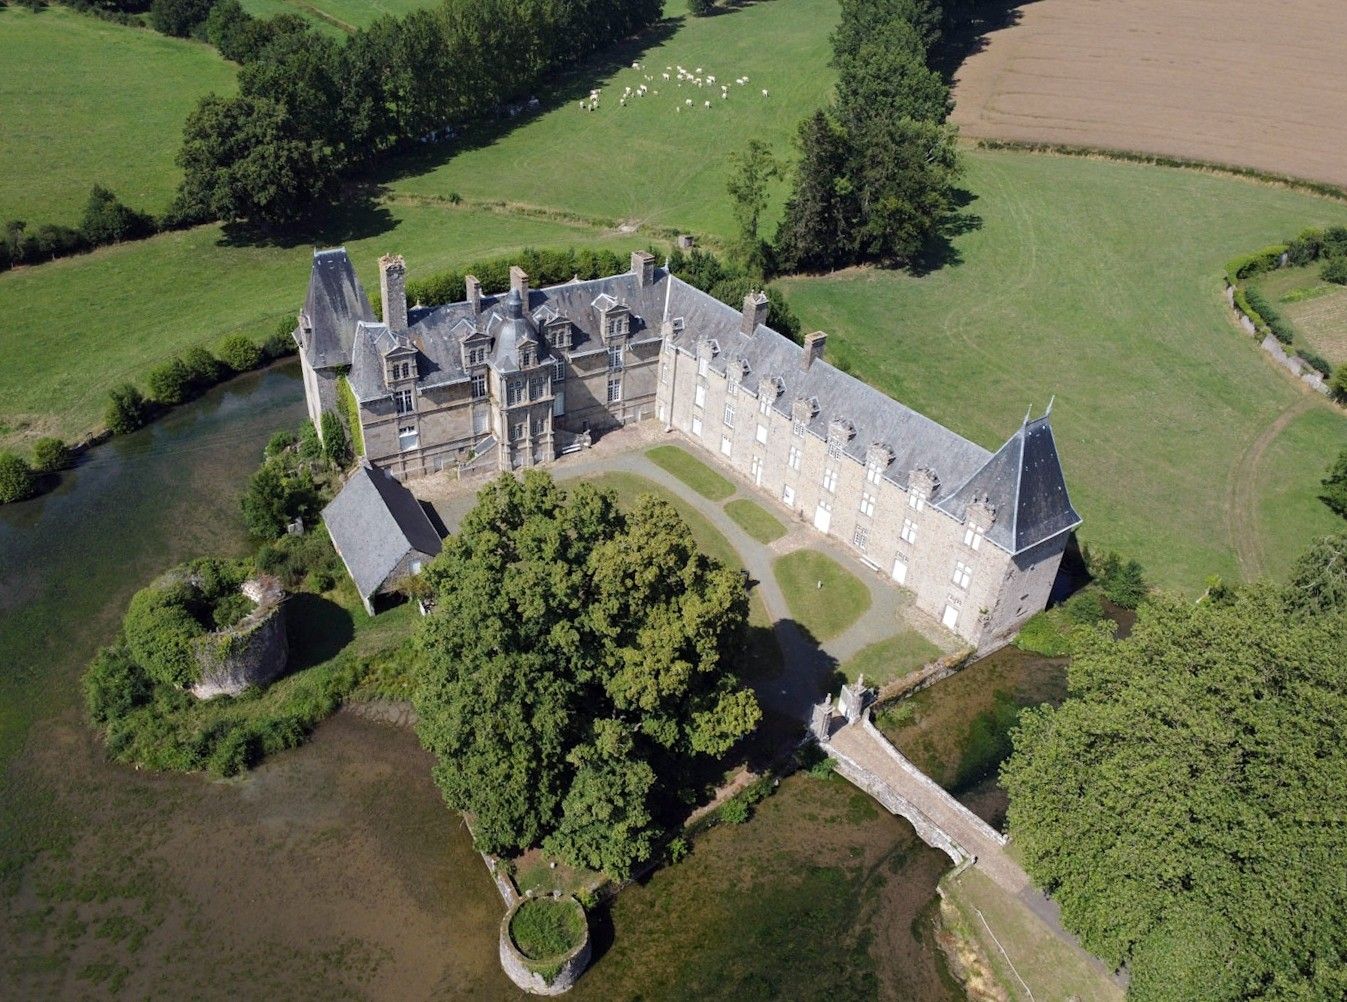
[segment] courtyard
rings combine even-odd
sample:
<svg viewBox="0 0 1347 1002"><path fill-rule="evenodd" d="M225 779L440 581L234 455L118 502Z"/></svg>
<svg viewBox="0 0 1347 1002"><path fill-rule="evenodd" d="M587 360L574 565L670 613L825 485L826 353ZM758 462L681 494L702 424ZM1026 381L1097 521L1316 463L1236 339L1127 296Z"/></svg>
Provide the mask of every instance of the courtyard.
<svg viewBox="0 0 1347 1002"><path fill-rule="evenodd" d="M744 571L750 586L750 644L744 673L767 713L803 722L824 691L836 693L845 677L854 679L858 667L877 684L900 677L934 658L961 648L963 642L914 605L914 595L856 558L729 469L698 458L701 448L677 432L665 432L657 422L646 422L606 434L588 451L560 458L546 467L560 484L581 480L615 491L624 507L644 492L667 498L683 517L702 551ZM449 533L472 506L485 478L458 480L443 474L408 482L417 498L432 505Z"/></svg>

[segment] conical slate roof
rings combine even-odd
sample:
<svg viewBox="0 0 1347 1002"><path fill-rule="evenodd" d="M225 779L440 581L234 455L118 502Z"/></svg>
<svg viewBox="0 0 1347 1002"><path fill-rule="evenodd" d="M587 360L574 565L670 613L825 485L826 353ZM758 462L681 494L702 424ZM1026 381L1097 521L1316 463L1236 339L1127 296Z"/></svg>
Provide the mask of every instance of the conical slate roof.
<svg viewBox="0 0 1347 1002"><path fill-rule="evenodd" d="M1082 521L1070 501L1049 418L1046 414L1040 418L1026 422L985 464L957 489L938 502L937 506L959 520L964 518L968 505L983 499L997 510L995 522L986 535L989 540L1012 553L1018 553L1079 525Z"/></svg>
<svg viewBox="0 0 1347 1002"><path fill-rule="evenodd" d="M304 347L309 363L315 368L349 365L357 322L375 320L372 308L344 248L315 251L304 311L313 332Z"/></svg>

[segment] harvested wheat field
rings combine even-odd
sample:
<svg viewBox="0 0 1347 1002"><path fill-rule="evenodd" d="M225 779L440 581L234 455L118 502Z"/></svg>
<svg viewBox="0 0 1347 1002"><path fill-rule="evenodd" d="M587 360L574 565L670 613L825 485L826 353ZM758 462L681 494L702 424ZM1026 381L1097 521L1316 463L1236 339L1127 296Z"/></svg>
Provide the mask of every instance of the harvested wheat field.
<svg viewBox="0 0 1347 1002"><path fill-rule="evenodd" d="M1347 186L1347 56L1347 4L1340 0L1290 0L1272 5L1264 0L1037 0L1011 12L1012 25L988 32L982 49L968 58L956 73L954 120L966 136L1121 149L1225 163Z"/></svg>

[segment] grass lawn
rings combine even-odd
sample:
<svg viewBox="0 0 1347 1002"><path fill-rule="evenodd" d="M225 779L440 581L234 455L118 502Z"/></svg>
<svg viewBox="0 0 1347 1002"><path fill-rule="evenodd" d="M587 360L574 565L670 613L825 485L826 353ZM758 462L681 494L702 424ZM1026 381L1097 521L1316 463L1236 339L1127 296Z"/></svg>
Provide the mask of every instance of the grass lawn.
<svg viewBox="0 0 1347 1002"><path fill-rule="evenodd" d="M819 641L825 641L839 634L859 619L871 605L870 593L866 585L827 555L812 550L798 550L774 561L773 570L793 618Z"/></svg>
<svg viewBox="0 0 1347 1002"><path fill-rule="evenodd" d="M738 553L720 531L688 502L657 484L636 474L615 471L585 479L588 484L615 492L621 505L629 508L642 494L652 494L669 502L686 522L696 544L703 552L728 566L742 569L743 563ZM772 630L772 621L760 596L755 588L749 591L749 635L746 655L738 673L747 681L752 682L771 677L779 672L781 660L780 650Z"/></svg>
<svg viewBox="0 0 1347 1002"><path fill-rule="evenodd" d="M646 452L648 458L702 496L713 501L722 501L736 492L734 484L687 451L678 446L657 446Z"/></svg>
<svg viewBox="0 0 1347 1002"><path fill-rule="evenodd" d="M0 356L7 361L0 373L0 446L50 433L72 439L101 423L109 387L127 380L140 381L154 364L193 345L213 346L235 330L258 336L270 333L280 319L294 315L302 304L310 269L312 247L230 247L219 226L205 226L0 275ZM640 240L569 224L447 206L390 209L324 237L324 245L345 242L367 291L377 291L377 256L395 249L407 257L411 277L532 246L604 245L623 251L642 245ZM377 235L350 236L367 231L377 226Z"/></svg>
<svg viewBox="0 0 1347 1002"><path fill-rule="evenodd" d="M1272 444L1259 467L1256 521L1262 542L1261 557L1264 565L1273 570L1284 570L1305 545L1306 530L1311 538L1347 530L1347 522L1328 509L1317 497L1317 490L1303 490L1300 483L1308 476L1316 488L1339 452L1347 447L1347 423L1328 409L1316 407L1295 419Z"/></svg>
<svg viewBox="0 0 1347 1002"><path fill-rule="evenodd" d="M126 204L159 214L168 207L180 176L174 161L185 119L199 97L209 92L232 94L236 69L208 46L102 21L51 5L37 15L12 4L0 11L0 165L0 220L22 219L33 225L44 223L77 224L93 183L110 187Z"/></svg>
<svg viewBox="0 0 1347 1002"><path fill-rule="evenodd" d="M769 544L785 535L787 530L783 523L763 507L748 499L738 499L725 504L725 512L750 535L760 543Z"/></svg>
<svg viewBox="0 0 1347 1002"><path fill-rule="evenodd" d="M1000 446L1031 405L1040 412L1055 393L1054 426L1073 500L1084 519L1082 539L1136 556L1159 585L1197 594L1211 573L1238 580L1235 552L1226 527L1232 476L1248 444L1303 395L1229 320L1222 299L1222 268L1228 259L1310 226L1347 222L1347 208L1307 195L1200 173L1084 159L978 151L967 154L967 182L981 226L954 239L955 262L922 277L863 269L781 283L805 328L829 331L829 355L878 387L990 449ZM1320 459L1284 473L1279 489L1289 498L1268 555L1268 571L1281 572L1322 524L1310 504L1343 417L1327 414L1315 423Z"/></svg>
<svg viewBox="0 0 1347 1002"><path fill-rule="evenodd" d="M1080 950L1074 950L1055 937L1021 902L1006 893L976 869L967 869L956 878L947 878L941 883L946 895L944 913L960 935L976 940L995 971L998 981L1014 1000L1075 998L1083 1002L1121 1002L1125 993L1092 964Z"/></svg>
<svg viewBox="0 0 1347 1002"><path fill-rule="evenodd" d="M469 199L506 200L613 220L627 220L724 236L734 232L725 186L728 154L756 138L784 157L790 157L799 119L826 101L833 84L828 36L839 14L834 0L777 0L747 5L712 17L691 18L682 0L670 0L663 38L619 47L606 65L585 67L561 93L559 104L506 135L491 135L456 156L450 147L439 147L422 162L406 166L394 189L403 193L445 197L454 191ZM679 67L717 77L717 84L700 87L661 79L666 67ZM593 87L602 89L601 110L584 113L577 104ZM643 85L652 92L619 104L624 88ZM779 214L786 185L777 182L769 218ZM730 85L730 98L721 100L720 84ZM733 82L744 75L750 82L742 87Z"/></svg>
<svg viewBox="0 0 1347 1002"><path fill-rule="evenodd" d="M542 961L564 955L574 948L584 936L585 920L583 911L573 899L543 897L526 901L515 914L510 924L511 936L522 953L531 960Z"/></svg>
<svg viewBox="0 0 1347 1002"><path fill-rule="evenodd" d="M915 630L908 629L894 636L866 647L843 665L841 669L848 682L854 683L862 673L872 685L881 685L901 677L931 661L943 652Z"/></svg>
<svg viewBox="0 0 1347 1002"><path fill-rule="evenodd" d="M242 0L243 8L256 17L272 17L283 13L303 18L319 30L338 38L368 25L378 18L386 15L399 16L418 8L433 6L435 0Z"/></svg>

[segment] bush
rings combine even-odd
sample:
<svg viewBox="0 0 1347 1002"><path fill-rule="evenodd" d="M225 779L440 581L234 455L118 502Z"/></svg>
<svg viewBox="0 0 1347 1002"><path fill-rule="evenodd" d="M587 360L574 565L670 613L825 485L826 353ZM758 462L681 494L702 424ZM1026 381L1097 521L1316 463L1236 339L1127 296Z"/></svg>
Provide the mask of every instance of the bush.
<svg viewBox="0 0 1347 1002"><path fill-rule="evenodd" d="M279 321L276 328L272 334L266 338L262 345L262 350L265 360L271 360L288 356L296 353L298 349L294 336L296 325L294 318L287 317Z"/></svg>
<svg viewBox="0 0 1347 1002"><path fill-rule="evenodd" d="M1244 290L1245 300L1255 311L1254 318L1261 318L1267 327L1280 342L1287 345L1292 343L1294 331L1290 326L1271 305L1258 289L1250 287Z"/></svg>
<svg viewBox="0 0 1347 1002"><path fill-rule="evenodd" d="M105 414L105 422L109 430L115 435L127 434L140 428L147 422L149 415L149 407L143 394L134 385L127 383L113 388L110 392L109 404Z"/></svg>
<svg viewBox="0 0 1347 1002"><path fill-rule="evenodd" d="M1062 657L1071 653L1070 630L1059 610L1045 610L1030 618L1021 628L1014 641L1015 646L1021 650L1047 657Z"/></svg>
<svg viewBox="0 0 1347 1002"><path fill-rule="evenodd" d="M190 36L197 27L206 21L214 0L154 0L150 5L149 16L150 24L159 32L172 36L185 38Z"/></svg>
<svg viewBox="0 0 1347 1002"><path fill-rule="evenodd" d="M713 13L716 7L716 0L689 0L688 5L689 12L694 16L700 17L709 15Z"/></svg>
<svg viewBox="0 0 1347 1002"><path fill-rule="evenodd" d="M269 458L277 456L296 444L298 437L294 432L287 430L281 430L272 435L264 449L264 457Z"/></svg>
<svg viewBox="0 0 1347 1002"><path fill-rule="evenodd" d="M1288 251L1288 245L1279 244L1266 247L1255 253L1231 261L1226 268L1233 285L1241 280L1276 269L1280 266L1281 256Z"/></svg>
<svg viewBox="0 0 1347 1002"><path fill-rule="evenodd" d="M187 399L193 388L191 373L182 359L175 357L149 371L147 381L152 398L162 404L170 406L180 404Z"/></svg>
<svg viewBox="0 0 1347 1002"><path fill-rule="evenodd" d="M1341 226L1334 226L1325 230L1323 234L1323 243L1322 256L1331 258L1336 257L1347 257L1347 227Z"/></svg>
<svg viewBox="0 0 1347 1002"><path fill-rule="evenodd" d="M1332 511L1343 518L1347 518L1347 449L1344 449L1338 456L1321 481L1323 491L1318 498Z"/></svg>
<svg viewBox="0 0 1347 1002"><path fill-rule="evenodd" d="M1321 356L1309 349L1301 347L1297 352L1300 358L1310 366L1326 378L1331 377L1333 372L1331 364Z"/></svg>
<svg viewBox="0 0 1347 1002"><path fill-rule="evenodd" d="M1347 285L1347 256L1329 258L1322 266L1320 270L1320 276L1324 281L1340 285Z"/></svg>
<svg viewBox="0 0 1347 1002"><path fill-rule="evenodd" d="M188 351L183 360L192 389L198 392L215 385L226 376L226 367L206 349L201 347L194 347Z"/></svg>
<svg viewBox="0 0 1347 1002"><path fill-rule="evenodd" d="M1073 596L1064 604L1065 615L1075 624L1093 624L1105 618L1105 614L1101 597L1098 591L1086 588Z"/></svg>
<svg viewBox="0 0 1347 1002"><path fill-rule="evenodd" d="M1324 235L1322 231L1315 229L1307 229L1294 239L1287 246L1288 263L1297 266L1307 265L1318 259L1323 252L1324 242Z"/></svg>
<svg viewBox="0 0 1347 1002"><path fill-rule="evenodd" d="M247 336L240 333L229 336L219 346L219 356L222 362L235 372L244 372L252 369L259 365L263 357L263 350Z"/></svg>
<svg viewBox="0 0 1347 1002"><path fill-rule="evenodd" d="M101 649L91 664L83 680L85 703L91 718L97 724L104 724L127 715L134 709L149 702L153 691L153 681L129 655L124 646Z"/></svg>
<svg viewBox="0 0 1347 1002"><path fill-rule="evenodd" d="M199 671L194 655L195 641L207 631L188 609L193 590L185 585L172 586L150 585L134 595L122 624L129 654L155 682L180 689L185 688L197 679Z"/></svg>
<svg viewBox="0 0 1347 1002"><path fill-rule="evenodd" d="M352 458L350 442L344 425L336 413L329 411L323 413L320 420L323 454L330 463L339 469L344 469Z"/></svg>
<svg viewBox="0 0 1347 1002"><path fill-rule="evenodd" d="M151 235L156 231L156 224L150 215L132 209L121 203L111 191L96 184L92 189L85 209L80 228L89 245L100 246L138 239Z"/></svg>
<svg viewBox="0 0 1347 1002"><path fill-rule="evenodd" d="M1134 559L1124 561L1118 554L1110 551L1097 559L1087 551L1085 555L1087 566L1106 597L1117 606L1128 609L1135 609L1145 598L1150 589L1145 581L1143 567Z"/></svg>
<svg viewBox="0 0 1347 1002"><path fill-rule="evenodd" d="M670 863L675 864L679 863L689 855L691 851L691 847L685 838L678 836L671 840L667 847L667 853Z"/></svg>
<svg viewBox="0 0 1347 1002"><path fill-rule="evenodd" d="M1331 381L1329 385L1333 398L1340 402L1347 403L1347 363L1336 367Z"/></svg>
<svg viewBox="0 0 1347 1002"><path fill-rule="evenodd" d="M42 437L34 444L33 453L33 465L37 471L47 473L55 472L66 468L70 465L73 455L70 449L61 439L54 437Z"/></svg>
<svg viewBox="0 0 1347 1002"><path fill-rule="evenodd" d="M301 516L308 522L317 512L319 499L315 484L306 470L287 470L277 457L266 461L252 476L241 500L241 505L245 524L252 535L261 539L275 539L284 535L288 524Z"/></svg>
<svg viewBox="0 0 1347 1002"><path fill-rule="evenodd" d="M718 815L722 822L736 825L746 823L750 816L750 807L744 799L735 798L725 802L718 810Z"/></svg>
<svg viewBox="0 0 1347 1002"><path fill-rule="evenodd" d="M0 452L0 504L21 501L33 497L37 491L37 479L33 470L27 462L14 452Z"/></svg>

